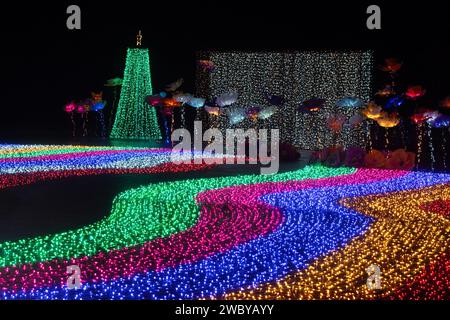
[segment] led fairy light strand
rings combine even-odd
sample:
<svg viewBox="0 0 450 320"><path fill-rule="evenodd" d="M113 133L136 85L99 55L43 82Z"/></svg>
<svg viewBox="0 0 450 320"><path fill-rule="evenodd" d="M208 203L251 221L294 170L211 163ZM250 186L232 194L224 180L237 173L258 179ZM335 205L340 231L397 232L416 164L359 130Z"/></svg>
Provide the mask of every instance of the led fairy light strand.
<svg viewBox="0 0 450 320"><path fill-rule="evenodd" d="M372 62L371 52L344 52L339 55L331 52L330 61L335 61L335 65L331 64L325 68L330 71L330 75L334 75L334 82L330 81L331 87L337 87L333 91L334 99L339 99L350 96L356 96L368 102L371 92L371 73L370 71ZM338 144L348 147L353 145L353 141L359 142L359 146L364 146L366 137L361 126L356 129L352 127L346 122L343 127L342 131L338 136ZM348 119L357 113L358 109L346 107L331 106L330 112L334 109L338 114L343 115Z"/></svg>
<svg viewBox="0 0 450 320"><path fill-rule="evenodd" d="M413 177L412 179L414 180L415 179L424 179L433 180L429 177L436 177L440 177L438 176L431 175L427 177L421 176L419 177L421 178L417 178ZM442 197L442 196L444 193L440 189L438 193L437 191L437 195ZM389 203L388 202L387 207L391 207L391 203ZM435 180L434 182L436 183L440 182ZM425 199L433 199L429 197L428 197ZM350 294L347 296L351 297L352 295ZM427 192L426 195L429 195L429 192ZM425 198L422 196L418 198ZM378 204L376 207L380 207ZM132 289L136 289L137 291L137 287ZM391 234L392 234L392 232L388 232ZM100 289L102 287L99 287L99 291ZM217 201L213 202L216 203ZM391 223L389 224L392 224L392 220ZM368 206L366 205L365 205L366 207ZM432 246L435 247L437 246ZM170 293L169 296L170 298ZM385 176L384 178L386 178ZM241 189L240 191L242 191ZM445 249L445 246L444 247ZM141 288L142 290L142 287Z"/></svg>

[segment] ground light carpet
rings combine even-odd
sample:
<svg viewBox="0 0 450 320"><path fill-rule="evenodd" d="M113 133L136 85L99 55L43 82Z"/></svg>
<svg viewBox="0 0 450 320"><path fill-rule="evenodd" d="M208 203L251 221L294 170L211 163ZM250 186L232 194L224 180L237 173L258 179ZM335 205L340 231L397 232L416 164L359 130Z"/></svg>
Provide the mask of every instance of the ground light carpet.
<svg viewBox="0 0 450 320"><path fill-rule="evenodd" d="M0 299L323 299L448 299L450 283L450 174L345 168L328 168L316 164L299 170L271 175L249 175L196 179L156 183L122 192L113 201L110 214L100 221L82 228L45 236L0 243ZM77 175L132 173L181 172L196 170L200 166L176 165L170 162L170 150L160 149L64 146L34 146L4 145L0 148L0 189ZM67 288L66 266L75 265L80 266L82 286L79 290ZM368 290L366 268L373 264L380 266L382 289Z"/></svg>

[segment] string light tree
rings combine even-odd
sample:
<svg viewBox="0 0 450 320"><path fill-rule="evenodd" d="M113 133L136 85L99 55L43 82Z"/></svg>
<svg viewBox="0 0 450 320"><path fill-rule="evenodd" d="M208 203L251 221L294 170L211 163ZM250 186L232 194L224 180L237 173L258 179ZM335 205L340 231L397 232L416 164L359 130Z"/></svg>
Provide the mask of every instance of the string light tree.
<svg viewBox="0 0 450 320"><path fill-rule="evenodd" d="M145 101L145 97L152 94L152 90L149 53L147 48L141 48L142 42L142 32L139 30L136 43L136 48L128 48L125 69L118 107L110 137L114 139L152 139L154 140L161 139L161 135L158 123L155 109L149 107Z"/></svg>

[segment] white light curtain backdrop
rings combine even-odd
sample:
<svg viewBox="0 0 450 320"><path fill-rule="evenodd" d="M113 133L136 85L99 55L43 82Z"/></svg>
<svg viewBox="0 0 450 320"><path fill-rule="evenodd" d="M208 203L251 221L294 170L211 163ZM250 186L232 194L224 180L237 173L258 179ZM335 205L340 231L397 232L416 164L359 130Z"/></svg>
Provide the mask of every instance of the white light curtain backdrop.
<svg viewBox="0 0 450 320"><path fill-rule="evenodd" d="M196 95L211 99L230 90L237 90L239 98L235 105L243 107L271 105L265 99L265 93L283 96L287 100L271 118L254 122L248 119L231 126L226 113L216 117L203 114L203 119L208 120L211 127L219 128L223 132L228 128L280 128L281 140L291 143L304 150L316 150L336 144L347 146L366 146L367 122L357 129L346 125L338 136L334 137L327 125L327 118L334 114L341 114L349 118L358 111L354 109L340 108L335 105L336 101L347 96L356 96L366 101L370 100L373 65L373 53L369 51L338 51L266 52L212 52L198 52L198 58L212 61L216 67L211 74L198 67L196 81ZM327 101L323 109L313 114L304 114L297 111L298 105L305 100L324 97Z"/></svg>

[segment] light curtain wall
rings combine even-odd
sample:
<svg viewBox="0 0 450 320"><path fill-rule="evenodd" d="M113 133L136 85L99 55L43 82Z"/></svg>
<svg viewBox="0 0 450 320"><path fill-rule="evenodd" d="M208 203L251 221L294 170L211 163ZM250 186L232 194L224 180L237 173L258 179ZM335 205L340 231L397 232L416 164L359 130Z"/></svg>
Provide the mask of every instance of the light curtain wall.
<svg viewBox="0 0 450 320"><path fill-rule="evenodd" d="M282 96L287 100L271 118L254 122L248 119L236 125L230 125L226 112L218 117L203 114L203 120L207 120L210 126L220 128L223 132L227 128L279 128L282 141L289 142L304 150L317 150L331 145L340 144L346 146L366 146L367 123L363 123L361 127L355 129L345 124L341 133L334 137L327 125L327 118L334 114L341 114L349 118L358 110L336 107L336 100L348 96L356 96L366 101L370 100L373 65L373 53L369 51L303 51L301 52L198 52L198 58L212 61L216 67L214 72L208 73L198 67L196 81L197 95L211 99L230 90L237 90L240 95L236 105L242 107L257 106L270 106L263 95L267 93ZM312 98L325 98L327 101L323 109L314 114L304 114L297 111L298 105L303 101Z"/></svg>

